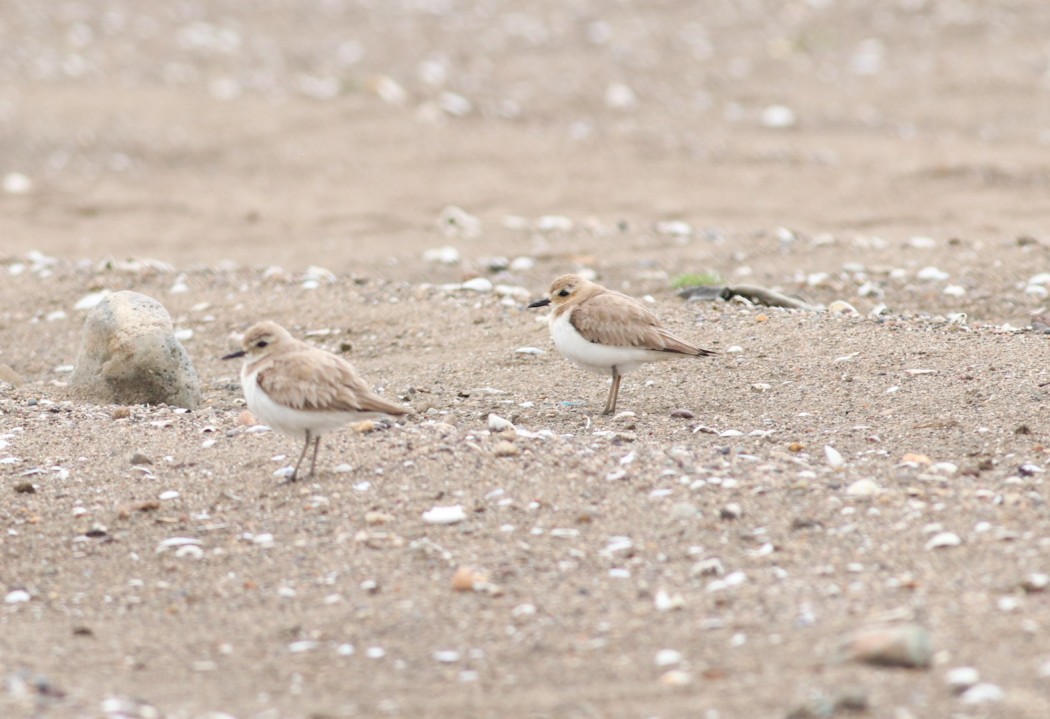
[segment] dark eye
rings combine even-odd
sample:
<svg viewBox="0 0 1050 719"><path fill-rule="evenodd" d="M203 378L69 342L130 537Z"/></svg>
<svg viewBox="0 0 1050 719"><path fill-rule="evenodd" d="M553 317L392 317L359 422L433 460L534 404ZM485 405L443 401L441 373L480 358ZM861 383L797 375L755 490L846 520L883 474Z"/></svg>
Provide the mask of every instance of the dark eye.
<svg viewBox="0 0 1050 719"><path fill-rule="evenodd" d="M259 348L263 348L267 346L269 343L265 340L260 340L255 343L255 346Z"/></svg>
<svg viewBox="0 0 1050 719"><path fill-rule="evenodd" d="M562 290L558 292L558 296L562 297L566 297L571 293L566 289L562 289Z"/></svg>

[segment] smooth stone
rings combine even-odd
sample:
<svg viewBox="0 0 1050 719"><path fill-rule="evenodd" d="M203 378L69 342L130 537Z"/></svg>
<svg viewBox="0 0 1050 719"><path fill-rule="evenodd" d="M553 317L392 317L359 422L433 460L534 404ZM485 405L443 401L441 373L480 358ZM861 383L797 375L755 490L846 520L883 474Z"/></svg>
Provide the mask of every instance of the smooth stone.
<svg viewBox="0 0 1050 719"><path fill-rule="evenodd" d="M851 659L869 664L883 666L928 667L932 659L932 651L929 633L922 627L915 624L903 624L871 627L857 631L846 640L845 647L846 655Z"/></svg>
<svg viewBox="0 0 1050 719"><path fill-rule="evenodd" d="M81 397L107 404L164 404L192 409L200 406L201 394L199 378L186 351L175 337L171 317L161 303L145 295L129 290L106 295L89 314L85 322L82 341L70 384Z"/></svg>

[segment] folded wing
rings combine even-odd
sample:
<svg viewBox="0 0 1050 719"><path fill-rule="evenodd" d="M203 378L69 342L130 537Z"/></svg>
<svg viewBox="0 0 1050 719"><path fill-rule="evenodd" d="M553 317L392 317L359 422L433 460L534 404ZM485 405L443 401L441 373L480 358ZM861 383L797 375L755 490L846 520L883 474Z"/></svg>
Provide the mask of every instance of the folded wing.
<svg viewBox="0 0 1050 719"><path fill-rule="evenodd" d="M356 374L350 364L341 358L324 352L310 352L309 357L303 357L299 351L278 356L271 365L257 373L256 380L262 389L276 402L295 409L314 411L353 412L376 412L394 415L403 415L409 412L408 408L395 404L374 393Z"/></svg>
<svg viewBox="0 0 1050 719"><path fill-rule="evenodd" d="M712 355L712 351L697 347L676 336L661 326L656 316L635 299L614 291L606 291L589 298L573 308L570 321L579 333L590 342L611 346L639 348L695 356Z"/></svg>

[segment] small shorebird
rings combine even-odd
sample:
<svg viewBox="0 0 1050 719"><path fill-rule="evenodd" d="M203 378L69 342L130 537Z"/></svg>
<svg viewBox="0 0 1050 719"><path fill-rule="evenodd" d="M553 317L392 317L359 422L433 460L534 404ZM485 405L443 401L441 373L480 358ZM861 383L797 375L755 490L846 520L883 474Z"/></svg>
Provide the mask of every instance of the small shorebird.
<svg viewBox="0 0 1050 719"><path fill-rule="evenodd" d="M529 308L553 305L549 320L552 338L558 350L576 365L593 372L612 375L612 383L603 415L615 412L620 382L623 375L649 362L684 356L708 356L715 352L699 348L677 337L661 326L655 315L636 299L589 281L577 275L569 274L557 278L551 286L548 296L529 304Z"/></svg>
<svg viewBox="0 0 1050 719"><path fill-rule="evenodd" d="M352 365L341 357L293 338L287 330L272 321L262 321L250 327L244 335L241 350L227 355L221 359L245 358L241 373L241 382L248 408L260 421L286 434L304 439L304 447L289 481L294 482L312 440L314 448L309 477L314 475L321 435L353 421L408 414L410 409L393 403L372 392L356 373Z"/></svg>

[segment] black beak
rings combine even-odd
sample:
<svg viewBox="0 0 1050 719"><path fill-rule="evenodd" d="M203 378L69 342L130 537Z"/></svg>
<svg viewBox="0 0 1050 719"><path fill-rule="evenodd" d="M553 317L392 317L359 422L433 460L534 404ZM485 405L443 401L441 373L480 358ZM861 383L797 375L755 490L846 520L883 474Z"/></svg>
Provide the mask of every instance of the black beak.
<svg viewBox="0 0 1050 719"><path fill-rule="evenodd" d="M238 351L234 352L224 356L220 359L227 360L245 357L246 353L243 349Z"/></svg>
<svg viewBox="0 0 1050 719"><path fill-rule="evenodd" d="M551 302L549 298L542 298L544 299L537 300L529 304L526 308L536 308L546 306Z"/></svg>

